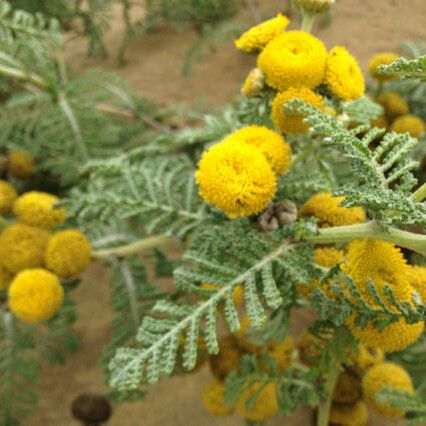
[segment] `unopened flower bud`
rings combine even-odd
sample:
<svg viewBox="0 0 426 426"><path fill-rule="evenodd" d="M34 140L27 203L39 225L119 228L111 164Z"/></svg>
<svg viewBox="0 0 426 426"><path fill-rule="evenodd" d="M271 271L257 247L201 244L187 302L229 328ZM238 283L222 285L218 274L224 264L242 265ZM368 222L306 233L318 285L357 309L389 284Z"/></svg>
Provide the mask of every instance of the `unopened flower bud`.
<svg viewBox="0 0 426 426"><path fill-rule="evenodd" d="M303 9L310 14L317 14L322 13L329 10L331 7L335 2L335 0L294 0L295 4L302 8Z"/></svg>

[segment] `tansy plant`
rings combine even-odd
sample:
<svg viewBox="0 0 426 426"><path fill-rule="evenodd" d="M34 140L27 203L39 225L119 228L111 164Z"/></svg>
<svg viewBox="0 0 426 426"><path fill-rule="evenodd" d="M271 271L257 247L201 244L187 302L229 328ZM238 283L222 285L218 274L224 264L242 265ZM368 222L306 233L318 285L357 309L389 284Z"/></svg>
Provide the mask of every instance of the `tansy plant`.
<svg viewBox="0 0 426 426"><path fill-rule="evenodd" d="M58 326L68 337L50 345L66 348L71 340L69 326L74 317L69 296L73 281L93 258L112 267L114 321L111 341L103 350L102 363L113 401L137 400L162 377L197 369L208 361L213 379L204 386L201 398L208 412L218 416L237 415L249 425L263 425L274 415L286 416L304 405L316 409L316 425L366 425L370 409L392 418L408 417L412 423L425 423L425 404L424 337L426 270L422 265L426 254L426 188L417 161L424 132L422 109L406 87L424 87L424 58L394 60L396 56L382 53L371 60L367 85L356 59L344 46L328 47L310 32L315 16L330 9L333 0L294 0L302 16L302 30L288 29L289 19L282 13L246 31L235 42L237 48L256 57L256 66L242 83L241 96L216 114L204 116L204 126L174 131L117 85L80 91L82 82L67 75L54 27L29 20L35 43L56 43L55 53L29 69L31 55L16 24L21 18L3 9L5 55L0 56L0 73L21 84L22 95L13 94L7 110L23 112L21 117L4 119L8 137L0 138L4 153L4 179L0 186L0 208L4 219L0 242L0 262L4 285L1 365L4 419L16 419L28 411L16 383L34 378L29 369L16 368L23 353L38 353L32 348L40 330ZM29 177L49 172L48 180L59 181L64 198L29 188ZM311 310L312 324L298 336L289 335L290 325L300 309ZM150 281L146 265L148 257L156 277L173 276L175 287L167 292ZM164 246L177 243L184 253L180 260L170 258ZM137 119L138 125L109 122L104 114ZM59 144L47 130L57 127L67 130ZM30 146L47 150L32 162ZM33 120L32 111L39 112L45 126ZM217 326L222 317L228 329ZM22 123L32 122L30 133Z"/></svg>

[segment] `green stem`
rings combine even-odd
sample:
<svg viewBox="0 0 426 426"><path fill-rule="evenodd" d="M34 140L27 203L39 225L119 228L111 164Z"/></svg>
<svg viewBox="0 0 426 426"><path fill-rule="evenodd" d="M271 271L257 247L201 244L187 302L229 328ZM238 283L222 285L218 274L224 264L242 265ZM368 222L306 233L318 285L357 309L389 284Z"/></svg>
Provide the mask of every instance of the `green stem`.
<svg viewBox="0 0 426 426"><path fill-rule="evenodd" d="M336 366L332 366L334 367L328 372L328 376L326 380L325 390L326 392L326 397L320 404L318 408L317 426L329 426L329 418L332 401L332 397L333 393L337 380L339 372L339 365Z"/></svg>
<svg viewBox="0 0 426 426"><path fill-rule="evenodd" d="M426 181L422 186L417 189L413 194L413 197L416 201L421 202L425 200L426 198Z"/></svg>
<svg viewBox="0 0 426 426"><path fill-rule="evenodd" d="M359 239L370 239L388 241L402 247L407 248L425 256L426 256L426 235L417 234L401 230L391 227L385 233L374 221L365 223L338 227L324 228L319 230L319 234L311 236L306 236L305 240L316 244L339 243L344 243Z"/></svg>
<svg viewBox="0 0 426 426"><path fill-rule="evenodd" d="M315 16L314 14L311 14L306 11L302 9L302 17L301 30L307 32L311 32L312 29Z"/></svg>
<svg viewBox="0 0 426 426"><path fill-rule="evenodd" d="M147 250L153 248L164 245L172 241L172 237L164 235L159 235L157 236L149 237L133 242L129 244L113 248L95 251L91 254L94 259L107 259L112 256L119 257L123 257L127 256Z"/></svg>
<svg viewBox="0 0 426 426"><path fill-rule="evenodd" d="M48 84L43 78L36 74L31 72L26 72L16 68L11 67L4 65L0 65L0 75L6 76L15 79L29 82L44 90L48 88Z"/></svg>

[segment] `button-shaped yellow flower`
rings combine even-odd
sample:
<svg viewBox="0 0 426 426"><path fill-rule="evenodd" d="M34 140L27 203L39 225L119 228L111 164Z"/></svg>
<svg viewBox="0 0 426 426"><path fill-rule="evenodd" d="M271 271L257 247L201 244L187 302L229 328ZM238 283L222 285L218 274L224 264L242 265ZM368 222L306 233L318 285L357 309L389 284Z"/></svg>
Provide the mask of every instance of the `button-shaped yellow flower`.
<svg viewBox="0 0 426 426"><path fill-rule="evenodd" d="M244 418L253 421L264 421L269 418L275 416L278 410L278 405L276 391L276 383L269 383L265 385L261 383L254 383L245 390L237 403L237 409ZM257 397L250 411L247 407L247 402L257 393ZM258 391L262 386L262 390Z"/></svg>
<svg viewBox="0 0 426 426"><path fill-rule="evenodd" d="M267 160L258 148L244 143L235 143L231 140L217 144L204 152L198 166L196 174L196 180L199 186L199 192L205 201L224 211L228 217L233 218L252 215L261 212L269 203L275 194L277 185L276 176Z"/></svg>
<svg viewBox="0 0 426 426"><path fill-rule="evenodd" d="M380 348L374 347L368 347L364 345L360 344L358 347L358 352L350 357L353 364L354 369L358 374L362 374L368 369L374 365L381 363L384 359L384 352Z"/></svg>
<svg viewBox="0 0 426 426"><path fill-rule="evenodd" d="M12 282L8 290L8 301L10 309L16 317L26 322L41 322L49 319L55 315L59 309L63 300L64 292L58 277L54 274L43 269L28 269L19 273Z"/></svg>
<svg viewBox="0 0 426 426"><path fill-rule="evenodd" d="M421 266L413 265L409 265L408 270L408 280L410 284L419 294L421 298L423 303L426 304L426 268Z"/></svg>
<svg viewBox="0 0 426 426"><path fill-rule="evenodd" d="M339 374L337 382L332 395L332 401L341 404L352 404L360 399L362 395L361 384L359 377L354 374L348 370L344 370Z"/></svg>
<svg viewBox="0 0 426 426"><path fill-rule="evenodd" d="M391 131L399 133L409 133L413 137L417 138L423 134L426 130L426 126L424 121L419 117L410 114L406 114L396 118L391 127Z"/></svg>
<svg viewBox="0 0 426 426"><path fill-rule="evenodd" d="M359 401L353 404L332 404L330 412L330 422L334 424L345 426L364 426L367 424L368 416L368 410L366 405L363 401Z"/></svg>
<svg viewBox="0 0 426 426"><path fill-rule="evenodd" d="M314 195L307 200L300 209L300 216L315 216L318 220L318 226L322 228L355 224L364 222L366 218L365 212L362 208L358 207L347 208L339 205L345 198L341 196L335 197L330 193L326 192L322 192Z"/></svg>
<svg viewBox="0 0 426 426"><path fill-rule="evenodd" d="M12 151L8 157L8 169L10 173L13 176L19 179L27 179L31 177L34 173L35 164L32 156L26 152L22 151Z"/></svg>
<svg viewBox="0 0 426 426"><path fill-rule="evenodd" d="M14 212L20 222L30 225L45 228L51 228L60 224L66 219L66 210L63 208L57 208L53 206L61 200L59 198L51 194L35 191L31 191L20 196L16 201L14 205Z"/></svg>
<svg viewBox="0 0 426 426"><path fill-rule="evenodd" d="M281 91L290 87L301 86L313 88L321 84L324 79L327 55L326 49L323 43L311 34L301 31L291 31L282 34L273 39L264 49L258 57L258 66L264 74L268 85L276 89Z"/></svg>
<svg viewBox="0 0 426 426"><path fill-rule="evenodd" d="M63 278L70 278L80 274L89 265L91 258L91 247L89 242L85 236L80 231L71 229L56 233L50 240L45 255L45 263L47 268Z"/></svg>
<svg viewBox="0 0 426 426"><path fill-rule="evenodd" d="M224 399L224 384L216 380L206 384L203 389L202 398L203 404L207 411L212 414L216 416L228 416L232 414L235 409L226 405Z"/></svg>
<svg viewBox="0 0 426 426"><path fill-rule="evenodd" d="M3 215L8 214L12 209L14 203L18 196L16 191L14 187L8 182L0 179L0 214Z"/></svg>
<svg viewBox="0 0 426 426"><path fill-rule="evenodd" d="M382 52L373 56L370 60L368 64L368 70L372 77L380 81L384 81L391 80L395 78L395 74L379 73L377 68L381 65L386 65L390 64L400 57L396 53L388 52Z"/></svg>
<svg viewBox="0 0 426 426"><path fill-rule="evenodd" d="M343 47L335 47L328 53L325 77L325 81L332 93L343 100L348 101L354 100L363 96L365 92L365 82L364 77L356 59Z"/></svg>
<svg viewBox="0 0 426 426"><path fill-rule="evenodd" d="M276 361L278 368L278 370L282 373L288 368L291 363L294 346L294 339L290 336L286 336L282 341L278 342L274 341L269 343L266 348L268 355Z"/></svg>
<svg viewBox="0 0 426 426"><path fill-rule="evenodd" d="M407 371L399 365L389 362L385 362L374 366L368 370L363 379L363 390L366 398L374 407L378 411L385 416L393 418L402 417L404 414L402 410L392 407L385 403L377 401L375 398L382 389L391 388L413 394L414 390L411 378Z"/></svg>
<svg viewBox="0 0 426 426"><path fill-rule="evenodd" d="M277 93L272 104L272 120L275 126L282 132L288 134L293 134L306 133L310 127L304 122L305 116L297 113L293 114L286 113L283 108L284 104L295 98L300 99L306 103L312 105L321 110L325 110L322 96L318 95L310 89L305 87L292 87L287 90Z"/></svg>
<svg viewBox="0 0 426 426"><path fill-rule="evenodd" d="M223 142L229 141L233 141L237 143L246 143L259 149L265 157L271 166L274 172L278 174L282 174L286 172L290 164L292 151L290 146L280 134L264 126L250 125L240 129L225 138Z"/></svg>
<svg viewBox="0 0 426 426"><path fill-rule="evenodd" d="M248 52L253 52L261 50L273 39L283 32L290 22L289 19L281 14L279 14L275 17L265 21L251 28L240 36L235 42L236 47L241 50Z"/></svg>
<svg viewBox="0 0 426 426"><path fill-rule="evenodd" d="M0 236L0 264L9 271L14 274L24 269L31 268L35 268L43 265L44 255L50 236L48 232L43 229L22 224L12 224L4 229Z"/></svg>
<svg viewBox="0 0 426 426"><path fill-rule="evenodd" d="M399 94L395 92L389 92L378 96L377 101L384 108L387 119L391 121L400 116L408 114L409 110L408 104L404 98Z"/></svg>

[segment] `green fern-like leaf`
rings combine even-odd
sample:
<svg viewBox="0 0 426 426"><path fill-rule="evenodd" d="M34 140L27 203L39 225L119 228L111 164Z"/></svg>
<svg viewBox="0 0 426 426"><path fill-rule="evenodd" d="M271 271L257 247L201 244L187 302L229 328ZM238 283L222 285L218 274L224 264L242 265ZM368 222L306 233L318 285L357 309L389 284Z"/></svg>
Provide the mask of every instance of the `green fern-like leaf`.
<svg viewBox="0 0 426 426"><path fill-rule="evenodd" d="M380 65L378 68L379 72L387 74L396 74L404 78L412 78L417 79L426 80L426 55L425 55L412 59L400 58L388 65Z"/></svg>

